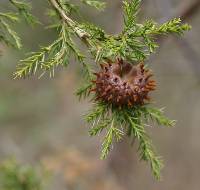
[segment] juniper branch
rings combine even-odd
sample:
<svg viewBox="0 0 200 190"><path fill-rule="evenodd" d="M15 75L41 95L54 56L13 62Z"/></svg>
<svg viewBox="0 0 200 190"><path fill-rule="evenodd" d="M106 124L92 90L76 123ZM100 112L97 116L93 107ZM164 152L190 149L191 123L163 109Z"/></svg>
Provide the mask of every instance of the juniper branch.
<svg viewBox="0 0 200 190"><path fill-rule="evenodd" d="M17 9L19 13L25 20L28 24L33 25L40 23L37 18L30 13L31 7L31 5L29 3L16 0L9 0L10 3Z"/></svg>
<svg viewBox="0 0 200 190"><path fill-rule="evenodd" d="M60 30L58 39L53 42L53 43L46 47L42 47L40 51L32 53L31 56L23 60L21 60L21 64L19 65L18 66L17 70L14 74L15 78L20 78L28 76L32 74L35 74L38 69L39 69L43 72L40 76L40 77L48 71L49 71L50 75L50 77L54 76L54 71L55 67L57 67L61 65L63 66L67 66L69 62L69 58L71 54L75 54L73 55L81 62L83 62L83 58L84 56L77 50L73 41L72 42L70 31L65 22L64 24L60 26Z"/></svg>
<svg viewBox="0 0 200 190"><path fill-rule="evenodd" d="M141 118L138 114L134 117L127 112L125 112L126 118L128 122L127 123L129 126L129 132L131 136L135 137L139 141L139 145L138 150L140 154L140 159L145 161L149 162L154 176L158 179L160 178L160 172L163 166L163 163L159 156L157 156L151 141L144 128L144 124L142 123Z"/></svg>
<svg viewBox="0 0 200 190"><path fill-rule="evenodd" d="M157 122L158 125L162 125L168 127L174 126L174 122L163 115L163 111L162 110L150 107L148 105L140 106L136 106L132 108L124 107L122 110L116 107L99 101L96 105L86 117L88 122L92 123L92 127L89 132L91 136L97 135L103 131L106 131L106 134L103 140L101 158L106 158L112 147L114 142L122 139L125 134L122 130L127 130L127 135L138 140L139 144L138 150L140 155L140 159L148 162L151 166L152 172L156 179L160 179L160 172L163 166L163 162L161 158L157 154L154 148L150 138L146 132L145 125L150 119ZM116 138L115 132L118 133L119 131L119 138ZM122 129L117 129L120 127Z"/></svg>
<svg viewBox="0 0 200 190"><path fill-rule="evenodd" d="M9 12L7 13L0 13L0 40L5 42L8 45L10 45L16 48L20 49L22 46L21 40L17 33L13 30L10 24L10 23L19 22L19 19L16 14Z"/></svg>

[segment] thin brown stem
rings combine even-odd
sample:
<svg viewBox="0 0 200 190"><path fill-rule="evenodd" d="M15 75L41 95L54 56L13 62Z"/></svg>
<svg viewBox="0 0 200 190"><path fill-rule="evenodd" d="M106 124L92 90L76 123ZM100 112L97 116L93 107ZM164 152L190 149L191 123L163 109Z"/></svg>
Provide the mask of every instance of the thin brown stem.
<svg viewBox="0 0 200 190"><path fill-rule="evenodd" d="M51 4L59 14L60 16L63 20L76 34L82 41L83 39L85 43L86 42L88 37L89 37L89 34L83 30L78 27L77 26L76 22L71 19L71 18L67 16L65 12L59 4L58 0L49 0L49 1Z"/></svg>

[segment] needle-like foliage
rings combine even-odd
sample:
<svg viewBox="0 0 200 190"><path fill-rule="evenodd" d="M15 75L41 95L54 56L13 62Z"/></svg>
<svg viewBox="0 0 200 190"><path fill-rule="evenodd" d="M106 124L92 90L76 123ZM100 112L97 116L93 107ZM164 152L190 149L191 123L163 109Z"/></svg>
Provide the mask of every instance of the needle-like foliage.
<svg viewBox="0 0 200 190"><path fill-rule="evenodd" d="M7 13L0 13L0 41L2 41L8 45L15 47L20 49L22 45L21 42L21 40L15 31L12 29L11 24L16 23L14 22L19 22L19 19L17 15L13 13L9 12Z"/></svg>
<svg viewBox="0 0 200 190"><path fill-rule="evenodd" d="M40 23L37 18L30 13L31 9L31 4L24 1L14 0L9 0L9 1L17 10L20 16L22 16L28 24L34 25Z"/></svg>
<svg viewBox="0 0 200 190"><path fill-rule="evenodd" d="M14 31L12 25L16 23L19 23L22 17L26 20L27 23L33 25L39 23L39 21L30 13L31 7L29 3L21 1L15 0L9 0L10 4L15 8L15 11L4 12L0 12L0 42L4 42L7 45L20 49L22 46L21 40L17 33Z"/></svg>
<svg viewBox="0 0 200 190"><path fill-rule="evenodd" d="M126 107L120 108L102 102L98 102L86 117L87 121L92 124L92 126L89 132L91 136L95 136L103 131L106 131L106 135L103 140L102 147L102 152L101 157L102 159L106 158L109 152L112 148L113 142L121 140L124 135L127 135L134 139L136 138L139 143L138 150L140 155L140 159L144 160L149 162L153 173L158 180L160 176L160 171L163 165L161 158L157 155L155 150L152 144L151 139L146 132L147 123L152 122L156 122L158 125L170 127L174 126L175 122L165 117L162 110L150 107L149 105L139 106L135 106L134 108L130 108Z"/></svg>
<svg viewBox="0 0 200 190"><path fill-rule="evenodd" d="M67 66L69 62L69 59L72 54L79 60L77 61L83 62L83 55L79 52L75 46L74 42L72 40L72 36L73 34L71 30L66 24L67 23L63 23L58 29L59 30L58 39L53 42L53 43L46 47L42 47L39 52L35 52L31 53L31 56L21 61L21 64L19 65L15 74L16 77L25 77L32 74L35 74L38 69L42 69L42 74L39 76L42 76L45 72L49 71L49 73L50 77L54 76L54 68L60 65Z"/></svg>
<svg viewBox="0 0 200 190"><path fill-rule="evenodd" d="M94 7L99 10L103 10L104 9L106 5L105 2L103 2L96 0L82 0L80 1L87 5Z"/></svg>

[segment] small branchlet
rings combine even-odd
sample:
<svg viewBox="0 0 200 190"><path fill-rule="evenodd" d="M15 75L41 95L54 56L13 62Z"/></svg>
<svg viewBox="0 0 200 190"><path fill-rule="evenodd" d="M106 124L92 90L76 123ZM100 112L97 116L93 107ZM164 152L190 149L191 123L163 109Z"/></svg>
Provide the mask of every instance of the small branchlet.
<svg viewBox="0 0 200 190"><path fill-rule="evenodd" d="M46 73L47 72L49 72L50 77L54 77L54 71L55 67L57 67L61 65L63 66L67 66L68 65L70 56L73 55L78 61L83 62L83 60L84 56L77 49L72 39L73 34L69 27L64 23L59 27L59 34L58 39L48 46L46 47L42 47L40 51L32 53L31 56L23 60L21 60L21 64L17 66L17 70L14 74L15 78L19 78L29 76L33 73L34 75L39 68L42 72L41 76L40 77Z"/></svg>
<svg viewBox="0 0 200 190"><path fill-rule="evenodd" d="M6 13L0 12L0 42L4 42L7 45L20 49L22 46L21 40L17 33L14 31L12 25L15 23L19 23L22 17L25 19L28 24L33 25L39 23L39 21L30 13L31 7L29 3L16 0L9 0L9 2L18 10L14 12L4 12Z"/></svg>
<svg viewBox="0 0 200 190"><path fill-rule="evenodd" d="M22 16L28 24L33 25L38 24L40 23L36 17L32 15L30 11L31 11L31 4L29 3L17 0L9 0L9 1L17 10L20 16Z"/></svg>
<svg viewBox="0 0 200 190"><path fill-rule="evenodd" d="M13 47L20 49L22 47L21 40L17 33L12 29L11 24L11 23L13 24L15 22L19 22L19 19L17 15L13 13L9 12L7 13L0 13L0 41L2 41L6 44Z"/></svg>
<svg viewBox="0 0 200 190"><path fill-rule="evenodd" d="M103 131L106 131L106 134L103 140L102 147L102 151L101 158L106 158L108 154L112 148L114 142L122 139L126 135L134 139L137 139L139 143L138 149L140 157L140 159L149 162L152 170L153 175L158 179L160 178L160 171L163 165L162 161L156 152L152 144L151 139L146 132L145 126L147 121L152 120L156 122L159 125L170 127L174 126L175 122L169 119L164 116L162 110L150 107L149 105L137 106L130 108L128 106L121 109L118 107L101 102L97 102L94 107L86 117L87 121L93 124L89 132L91 136L97 135Z"/></svg>

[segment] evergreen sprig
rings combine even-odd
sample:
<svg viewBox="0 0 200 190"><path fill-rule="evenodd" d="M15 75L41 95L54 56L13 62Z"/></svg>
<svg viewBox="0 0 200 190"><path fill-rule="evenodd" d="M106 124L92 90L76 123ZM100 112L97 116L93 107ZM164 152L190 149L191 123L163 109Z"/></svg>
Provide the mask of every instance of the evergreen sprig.
<svg viewBox="0 0 200 190"><path fill-rule="evenodd" d="M103 58L110 57L112 58L121 57L132 62L137 61L144 61L151 53L155 52L155 50L158 46L156 39L159 35L173 34L182 35L186 31L190 30L191 27L187 24L181 24L181 18L176 18L171 20L165 23L160 25L151 20L144 21L144 24L140 24L136 23L134 18L137 12L133 12L138 5L138 1L133 1L137 5L128 4L130 6L127 6L127 2L125 4L125 25L124 29L121 34L114 36L106 36L106 38L102 39L100 49L98 52L98 59L100 60ZM131 6L135 6L132 11ZM130 14L134 16L132 18Z"/></svg>
<svg viewBox="0 0 200 190"><path fill-rule="evenodd" d="M22 45L21 42L21 40L17 33L12 29L11 24L16 23L14 22L19 22L19 19L17 15L11 12L7 12L9 13L0 13L0 41L2 41L8 45L9 45L16 48L20 49Z"/></svg>
<svg viewBox="0 0 200 190"><path fill-rule="evenodd" d="M21 40L17 33L14 31L12 25L17 22L18 24L20 21L22 16L26 21L27 23L33 25L40 22L30 13L31 8L30 4L26 2L15 0L9 0L10 3L17 9L17 13L13 11L14 12L0 12L0 43L1 41L3 42L7 45L20 49L22 46Z"/></svg>
<svg viewBox="0 0 200 190"><path fill-rule="evenodd" d="M80 38L83 43L86 44L95 60L96 63L100 62L109 58L114 60L118 57L120 57L131 62L140 61L144 61L149 55L149 54L153 53L158 45L155 38L159 35L164 35L174 33L180 35L191 28L186 24L181 25L181 19L174 19L165 23L160 25L151 20L147 20L144 24L138 24L136 18L139 11L141 0L124 1L124 27L123 31L119 34L115 35L109 35L102 29L92 24L86 22L82 23L78 23L77 21L73 21L69 16L72 12L75 13L75 5L71 1L55 0L49 0L54 9L62 22L60 23L68 26L72 33L76 34L77 37ZM18 71L27 68L27 61L22 60L22 64L18 67ZM84 3L95 6L97 4L102 4L102 2L92 1L84 1ZM30 68L28 68L31 72L31 66L36 65L37 59L34 59L35 63L33 64L30 63ZM47 61L45 65L48 65L50 69L53 63ZM23 77L26 75L18 75L15 77ZM53 26L58 27L60 24L53 24ZM73 49L77 51L77 48Z"/></svg>
<svg viewBox="0 0 200 190"><path fill-rule="evenodd" d="M160 171L163 165L161 158L157 154L152 144L151 139L146 132L147 122L149 123L150 120L155 121L159 125L170 127L174 126L175 122L167 118L163 114L163 110L150 107L149 105L140 106L136 106L133 108L126 107L120 108L102 102L98 102L90 112L86 117L87 121L92 124L92 126L89 132L90 135L93 136L97 135L106 130L106 134L103 140L102 145L102 152L101 157L102 159L106 158L109 152L112 148L114 142L122 139L125 134L132 138L138 140L139 144L138 149L140 156L140 160L148 161L152 169L154 175L158 180L160 177Z"/></svg>
<svg viewBox="0 0 200 190"><path fill-rule="evenodd" d="M130 30L128 29L132 28L136 26L136 19L138 12L139 14L139 9L141 2L141 0L135 0L130 2L126 1L123 1L124 7L124 20L125 30Z"/></svg>
<svg viewBox="0 0 200 190"><path fill-rule="evenodd" d="M67 66L69 62L69 59L72 53L78 60L78 61L83 62L83 55L77 49L75 46L74 42L72 40L72 36L73 34L68 26L64 23L59 28L59 34L58 39L53 42L53 43L46 47L42 47L40 51L32 53L31 56L23 60L21 60L21 64L18 66L17 70L14 74L15 78L20 77L25 77L32 74L35 74L38 69L39 69L43 72L40 76L40 77L46 73L48 70L50 77L54 77L54 71L55 67L57 67L61 65L63 66Z"/></svg>
<svg viewBox="0 0 200 190"><path fill-rule="evenodd" d="M22 1L16 0L9 0L12 5L18 10L19 15L23 17L28 24L33 25L40 23L36 17L32 15L30 11L31 11L31 7L32 8L30 3Z"/></svg>

